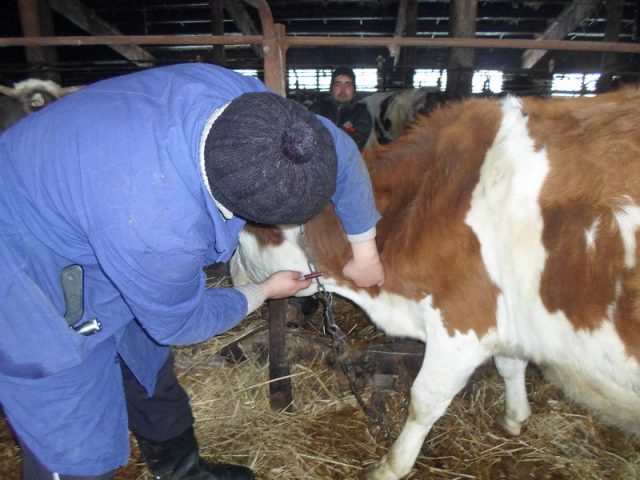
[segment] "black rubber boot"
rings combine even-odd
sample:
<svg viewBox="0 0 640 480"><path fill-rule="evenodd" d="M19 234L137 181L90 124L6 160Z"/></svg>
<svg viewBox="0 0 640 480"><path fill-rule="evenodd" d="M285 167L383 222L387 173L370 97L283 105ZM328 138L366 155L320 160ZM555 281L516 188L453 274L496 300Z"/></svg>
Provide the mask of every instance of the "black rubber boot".
<svg viewBox="0 0 640 480"><path fill-rule="evenodd" d="M192 428L178 436L162 442L153 441L135 434L141 453L150 471L156 480L250 480L254 479L253 473L249 468L237 465L213 463L202 460L199 455L199 447Z"/></svg>

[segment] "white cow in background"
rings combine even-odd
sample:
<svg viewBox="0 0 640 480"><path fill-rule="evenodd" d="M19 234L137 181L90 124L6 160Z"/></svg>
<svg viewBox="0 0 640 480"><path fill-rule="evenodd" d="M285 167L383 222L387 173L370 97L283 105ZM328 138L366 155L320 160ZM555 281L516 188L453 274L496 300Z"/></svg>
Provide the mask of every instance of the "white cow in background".
<svg viewBox="0 0 640 480"><path fill-rule="evenodd" d="M436 87L422 87L422 88L375 92L362 97L360 102L365 104L372 118L373 127L369 138L364 148L370 148L377 143L386 144L398 138L417 117L421 113L429 113L450 97ZM316 100L325 96L327 92L297 90L290 98L297 101L307 108Z"/></svg>
<svg viewBox="0 0 640 480"><path fill-rule="evenodd" d="M77 90L82 87L62 87L58 84L50 80L32 79L28 79L20 82L15 83L13 88L0 85L0 120L0 132L2 132L18 121L31 113L37 111L65 95Z"/></svg>
<svg viewBox="0 0 640 480"><path fill-rule="evenodd" d="M373 93L363 98L361 102L366 105L372 117L373 123L373 129L365 148L371 148L375 143L386 144L398 138L410 124L414 122L419 114L431 112L449 97L437 87L422 87L422 88Z"/></svg>

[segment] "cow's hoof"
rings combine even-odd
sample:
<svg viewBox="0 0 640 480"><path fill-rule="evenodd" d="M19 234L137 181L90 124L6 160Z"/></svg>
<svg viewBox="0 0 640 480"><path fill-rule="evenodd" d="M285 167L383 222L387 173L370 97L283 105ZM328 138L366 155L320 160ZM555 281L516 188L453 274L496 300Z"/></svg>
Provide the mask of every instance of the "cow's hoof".
<svg viewBox="0 0 640 480"><path fill-rule="evenodd" d="M385 458L376 468L366 473L364 479L367 480L399 480L400 478L390 467Z"/></svg>
<svg viewBox="0 0 640 480"><path fill-rule="evenodd" d="M496 422L504 433L511 436L517 436L521 434L522 428L522 422L510 418L505 415L501 415L496 421Z"/></svg>

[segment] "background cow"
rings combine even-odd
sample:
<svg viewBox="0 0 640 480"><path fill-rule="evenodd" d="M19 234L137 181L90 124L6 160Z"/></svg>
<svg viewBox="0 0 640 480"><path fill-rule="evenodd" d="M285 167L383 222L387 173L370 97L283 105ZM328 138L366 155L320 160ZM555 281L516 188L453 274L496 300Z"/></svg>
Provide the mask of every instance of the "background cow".
<svg viewBox="0 0 640 480"><path fill-rule="evenodd" d="M640 432L640 275L637 240L640 216L640 89L627 89L593 98L545 100L537 98L474 99L451 103L420 119L405 135L391 144L365 151L382 220L378 223L378 243L387 276L383 289L359 289L341 276L341 267L349 254L348 244L331 207L305 225L311 252L301 250L297 228L289 227L268 236L256 227L245 228L231 266L233 281L260 280L282 268L308 271L307 252L316 260L318 268L329 273L323 280L325 288L355 302L389 335L414 338L427 343L423 365L413 385L407 422L390 451L369 477L376 480L398 479L410 472L428 432L477 367L492 357L505 383L505 409L501 425L515 435L530 414L524 379L527 362L534 362L575 401L587 407L608 422L636 435Z"/></svg>
<svg viewBox="0 0 640 480"><path fill-rule="evenodd" d="M365 104L372 117L373 127L369 138L364 148L371 148L377 144L387 144L399 137L421 113L428 113L448 99L448 95L435 87L423 87L421 88L378 92L367 94L361 98L360 102ZM314 101L327 95L326 92L298 90L290 97L308 108Z"/></svg>
<svg viewBox="0 0 640 480"><path fill-rule="evenodd" d="M373 123L373 129L365 148L372 148L376 142L380 144L386 144L398 138L421 113L427 113L433 110L447 99L447 94L436 87L422 87L422 88L373 93L363 98L361 102L366 105L372 117Z"/></svg>
<svg viewBox="0 0 640 480"><path fill-rule="evenodd" d="M22 118L31 113L39 110L48 104L81 87L68 87L64 88L51 80L28 79L17 83L12 88L0 85L0 128L0 132L2 132Z"/></svg>

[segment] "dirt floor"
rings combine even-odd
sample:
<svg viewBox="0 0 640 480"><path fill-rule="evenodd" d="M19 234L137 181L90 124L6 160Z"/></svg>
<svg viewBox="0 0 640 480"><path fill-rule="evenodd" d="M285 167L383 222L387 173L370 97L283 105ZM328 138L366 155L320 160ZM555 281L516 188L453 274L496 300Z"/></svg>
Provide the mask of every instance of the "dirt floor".
<svg viewBox="0 0 640 480"><path fill-rule="evenodd" d="M190 393L203 455L208 458L248 465L256 471L258 479L311 480L357 479L385 453L402 426L406 415L407 397L404 383L383 377L381 382L363 383L368 377L358 377L363 396L369 406L375 406L390 434L385 439L367 419L339 373L325 361L330 350L322 347L325 337L317 330L322 318L301 329L290 330L288 338L292 346L294 404L291 412L274 411L270 408L265 323L259 311L233 330L200 345L175 349L180 380ZM479 369L430 433L409 479L624 480L640 479L640 443L599 422L583 410L567 402L556 388L546 383L535 366L528 369L527 384L533 414L521 436L513 437L504 434L493 422L502 410L504 389L492 364ZM338 299L336 303L337 320L350 339L379 340L383 338L349 302ZM0 480L19 480L19 451L5 422L0 420ZM117 473L117 480L145 479L149 478L133 441L131 461ZM245 354L241 362L230 362L226 356L230 345L235 345Z"/></svg>

